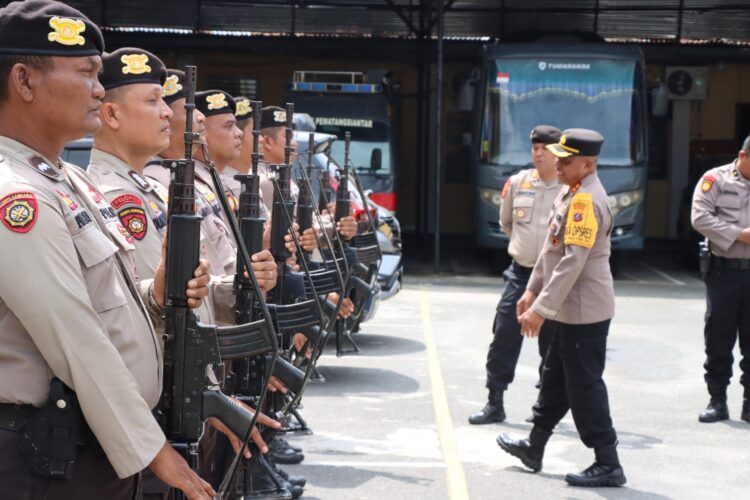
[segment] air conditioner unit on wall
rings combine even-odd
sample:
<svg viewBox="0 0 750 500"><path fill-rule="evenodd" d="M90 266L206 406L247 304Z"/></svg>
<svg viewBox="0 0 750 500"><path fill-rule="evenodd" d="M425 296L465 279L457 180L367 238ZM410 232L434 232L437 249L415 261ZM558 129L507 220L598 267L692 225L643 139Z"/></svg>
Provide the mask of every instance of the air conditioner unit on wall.
<svg viewBox="0 0 750 500"><path fill-rule="evenodd" d="M704 67L666 67L666 83L669 99L690 100L702 100L707 98L708 72L708 68Z"/></svg>

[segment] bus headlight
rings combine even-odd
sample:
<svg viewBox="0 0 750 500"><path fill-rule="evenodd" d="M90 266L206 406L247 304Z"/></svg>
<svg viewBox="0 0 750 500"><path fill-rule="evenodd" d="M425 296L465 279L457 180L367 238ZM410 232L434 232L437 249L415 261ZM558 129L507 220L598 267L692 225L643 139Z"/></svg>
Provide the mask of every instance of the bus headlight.
<svg viewBox="0 0 750 500"><path fill-rule="evenodd" d="M500 207L502 200L502 193L500 190L496 190L488 188L480 188L480 194L483 200L486 202L496 206L496 207Z"/></svg>
<svg viewBox="0 0 750 500"><path fill-rule="evenodd" d="M645 194L643 190L634 190L625 192L613 194L609 196L609 203L614 217L621 211L637 205L643 200Z"/></svg>

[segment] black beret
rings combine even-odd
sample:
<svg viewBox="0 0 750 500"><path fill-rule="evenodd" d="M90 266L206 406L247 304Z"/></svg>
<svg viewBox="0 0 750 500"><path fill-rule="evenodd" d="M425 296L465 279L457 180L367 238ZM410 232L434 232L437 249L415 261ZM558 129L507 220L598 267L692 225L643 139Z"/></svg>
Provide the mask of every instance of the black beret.
<svg viewBox="0 0 750 500"><path fill-rule="evenodd" d="M179 99L187 97L184 88L186 76L184 72L180 70L168 69L166 79L163 85L163 91L162 95L165 102L169 104Z"/></svg>
<svg viewBox="0 0 750 500"><path fill-rule="evenodd" d="M101 55L104 50L104 41L100 29L79 11L60 2L48 0L28 0L13 2L0 10L0 54L80 57Z"/></svg>
<svg viewBox="0 0 750 500"><path fill-rule="evenodd" d="M104 53L102 57L103 69L99 77L100 82L106 90L129 84L148 83L163 85L167 76L166 68L162 61L152 53L141 49L126 47L110 53Z"/></svg>
<svg viewBox="0 0 750 500"><path fill-rule="evenodd" d="M207 117L224 113L229 113L234 114L236 110L236 103L230 94L221 90L209 90L195 93L195 107Z"/></svg>
<svg viewBox="0 0 750 500"><path fill-rule="evenodd" d="M239 96L234 98L236 105L236 110L235 115L238 121L240 120L252 118L253 111L252 106L250 99L246 97Z"/></svg>
<svg viewBox="0 0 750 500"><path fill-rule="evenodd" d="M531 130L530 137L530 141L533 143L553 144L558 142L562 133L557 127L546 125L538 125Z"/></svg>
<svg viewBox="0 0 750 500"><path fill-rule="evenodd" d="M603 136L594 130L584 129L568 129L562 132L559 143L547 145L547 149L552 152L555 156L562 158L573 156L598 156L600 152L604 140Z"/></svg>
<svg viewBox="0 0 750 500"><path fill-rule="evenodd" d="M263 108L262 107L261 120L261 128L284 127L286 126L287 113L283 108L276 106L268 106Z"/></svg>

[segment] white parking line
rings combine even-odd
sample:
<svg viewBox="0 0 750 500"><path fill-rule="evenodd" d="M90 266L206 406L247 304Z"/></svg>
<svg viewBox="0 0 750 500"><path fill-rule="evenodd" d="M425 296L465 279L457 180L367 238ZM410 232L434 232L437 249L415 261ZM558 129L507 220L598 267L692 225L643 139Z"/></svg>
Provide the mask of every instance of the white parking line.
<svg viewBox="0 0 750 500"><path fill-rule="evenodd" d="M307 466L344 467L350 467L355 468L360 467L381 468L447 468L446 464L442 462L420 462L398 461L307 461L303 462Z"/></svg>
<svg viewBox="0 0 750 500"><path fill-rule="evenodd" d="M655 273L669 281L677 285L686 286L686 283L673 277L666 273L647 264L643 262L639 263L647 269Z"/></svg>

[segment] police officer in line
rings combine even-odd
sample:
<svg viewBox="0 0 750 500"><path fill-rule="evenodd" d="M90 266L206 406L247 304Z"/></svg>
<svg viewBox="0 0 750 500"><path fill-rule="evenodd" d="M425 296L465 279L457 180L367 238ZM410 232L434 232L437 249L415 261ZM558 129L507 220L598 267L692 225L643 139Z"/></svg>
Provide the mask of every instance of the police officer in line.
<svg viewBox="0 0 750 500"><path fill-rule="evenodd" d="M166 67L153 53L137 48L127 47L102 55L103 68L99 79L105 90L101 114L102 128L95 133L88 174L114 209L123 226L132 236L135 249L136 272L140 276L153 276L160 263L163 238L166 234L167 210L164 200L168 196L163 186L141 175L146 161L169 145L171 110L162 99L163 86L166 76ZM169 488L145 470L142 490L145 498L166 498ZM214 323L214 309L211 294L196 312L204 323ZM253 439L261 449L266 446L258 432ZM261 414L260 421L267 425L280 426ZM227 428L210 418L209 423L226 433Z"/></svg>
<svg viewBox="0 0 750 500"><path fill-rule="evenodd" d="M604 138L599 133L585 129L570 129L563 131L559 143L546 146L557 158L557 171L560 182L566 185L555 200L549 221L548 235L524 293L516 306L523 336L536 337L545 322L551 322L555 331L543 365L540 393L533 409L533 427L528 439L515 440L502 433L497 439L499 446L535 472L540 470L545 446L556 425L570 409L580 437L586 446L595 450L595 463L578 474L568 474L565 478L570 485L594 487L623 485L626 481L617 453L617 436L611 421L606 387L603 378L608 330L614 313L614 294L612 274L609 265L610 241L613 219L607 195L596 173L597 161Z"/></svg>
<svg viewBox="0 0 750 500"><path fill-rule="evenodd" d="M225 167L222 173L222 181L228 193L232 195L238 201L241 193L241 184L239 180L235 179L235 175L246 175L250 173L252 169L252 155L255 138L253 134L254 124L252 103L249 98L242 96L235 96L236 110L235 114L236 120L236 126L243 132L241 149L238 158ZM261 214L267 221L270 217L264 204L261 204ZM259 140L258 149L258 153L262 159L262 144Z"/></svg>
<svg viewBox="0 0 750 500"><path fill-rule="evenodd" d="M276 106L265 106L262 111L260 143L263 151L264 161L259 170L261 177L261 188L263 195L263 202L268 210L271 211L274 191L273 184L268 175L268 166L283 163L285 158L285 140L286 112L283 108ZM350 215L341 219L337 225L337 230L348 240L357 234L357 221ZM317 239L311 227L300 236L300 242L306 251L313 251L317 246ZM299 192L299 188L293 177L290 184L291 197L296 202ZM291 145L296 152L297 145L296 139L292 138ZM297 153L291 155L290 162L294 162ZM327 229L331 230L334 226L330 220L331 224ZM317 220L313 224L317 227Z"/></svg>
<svg viewBox="0 0 750 500"><path fill-rule="evenodd" d="M729 419L726 390L732 375L733 358L732 351L738 336L741 356L740 367L742 371L740 381L744 388L744 399L741 415L742 420L750 422L750 311L750 196L750 135L745 140L737 157L732 163L708 170L698 183L694 192L691 216L693 228L708 239L710 248L709 269L705 277L707 292L707 306L704 331L706 359L704 366L706 383L710 397L709 405L699 416L699 422L714 422Z"/></svg>
<svg viewBox="0 0 750 500"><path fill-rule="evenodd" d="M261 180L262 199L268 211L272 211L274 186L269 176L268 165L283 163L285 158L285 140L286 110L277 106L265 106L261 114L261 131L260 142L263 150L264 160L259 169ZM306 230L299 237L300 243L307 252L312 251L318 247L318 236L315 231L326 230L332 239L334 227L346 241L357 235L358 227L356 219L350 215L346 216L335 222L332 216L324 213L322 218L325 228L319 228L317 219L313 221L313 227ZM348 318L354 311L354 306L349 297L345 298L339 313L339 318ZM296 181L292 178L290 185L291 198L296 202L299 192ZM304 336L297 334L294 338L295 348L299 353L305 341ZM338 294L332 293L327 297L331 302L337 303L339 299ZM291 145L295 151L297 147L297 140L292 138ZM289 161L294 162L294 154Z"/></svg>
<svg viewBox="0 0 750 500"><path fill-rule="evenodd" d="M539 125L531 131L530 138L532 145L531 153L534 168L523 170L508 179L503 189L500 216L500 224L503 230L510 238L508 252L513 261L503 275L507 284L498 305L493 327L494 338L489 348L486 366L487 373L486 386L489 391L488 402L481 411L469 417L469 423L476 425L505 421L506 417L503 402L503 394L513 379L523 340L516 314L516 304L525 290L529 277L546 238L549 213L560 188L555 168L555 157L545 146L557 143L560 137L560 129L547 125ZM547 323L540 331L538 346L542 362L551 338L552 327Z"/></svg>
<svg viewBox="0 0 750 500"><path fill-rule="evenodd" d="M166 483L182 489L190 499L209 499L215 492L197 476L168 442L151 412L161 394L162 354L144 303L157 307L163 305L164 265L157 270L153 280L135 280L133 240L97 188L81 170L58 159L66 142L94 132L100 127L100 108L104 90L97 80L104 45L100 29L77 10L50 0L32 0L11 3L0 11L0 221L0 360L0 480L6 498L134 498L138 473L147 466ZM191 307L196 307L207 293L208 272L202 263L187 290Z"/></svg>

